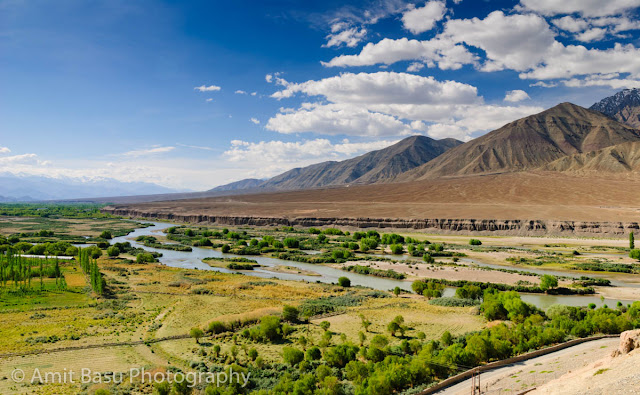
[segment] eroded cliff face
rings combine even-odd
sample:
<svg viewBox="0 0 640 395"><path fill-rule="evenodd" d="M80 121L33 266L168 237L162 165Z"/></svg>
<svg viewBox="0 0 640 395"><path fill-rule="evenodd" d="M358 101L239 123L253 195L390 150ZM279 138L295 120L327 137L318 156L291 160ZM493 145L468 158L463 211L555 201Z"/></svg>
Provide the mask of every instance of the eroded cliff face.
<svg viewBox="0 0 640 395"><path fill-rule="evenodd" d="M184 214L156 211L147 211L129 208L117 207L105 207L102 211L115 215L134 218L159 219L177 222L229 226L292 226L315 227L330 226L364 228L385 228L422 230L434 233L469 233L503 235L564 235L587 236L617 236L627 234L631 231L638 231L640 224L636 222L592 222L570 221L528 220L459 219L404 219L382 218L365 218L297 217L293 218L279 217L231 216Z"/></svg>

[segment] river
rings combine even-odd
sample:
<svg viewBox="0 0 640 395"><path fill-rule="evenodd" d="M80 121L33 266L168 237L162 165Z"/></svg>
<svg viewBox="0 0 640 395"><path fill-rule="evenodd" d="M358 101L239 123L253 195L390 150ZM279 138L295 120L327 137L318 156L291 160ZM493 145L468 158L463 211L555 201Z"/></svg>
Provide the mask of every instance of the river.
<svg viewBox="0 0 640 395"><path fill-rule="evenodd" d="M161 253L160 263L168 266L189 269L208 270L229 273L241 273L248 276L310 282L337 283L339 277L346 277L350 279L352 285L357 285L385 291L392 290L397 286L404 290L411 291L411 282L358 274L323 265L290 261L261 256L253 256L247 257L255 260L261 265L266 267L285 266L295 267L307 271L318 273L319 277L299 274L274 272L260 268L253 270L240 272L223 268L212 267L202 261L206 257L221 257L230 258L239 256L232 254L226 254L210 248L192 247L192 252L176 251L146 247L142 244L135 241L138 236L147 235L157 235L162 230L175 225L170 223L145 221L154 225L153 226L137 229L128 235L112 239L110 243L125 242L130 242L133 246ZM587 296L571 295L567 296L539 294L531 294L521 293L522 300L544 309L554 304L562 304L574 306L585 306L593 302L598 306L605 304L614 308L619 300L607 299L602 301L600 297L592 295ZM443 296L454 296L455 288L447 287ZM396 259L402 259L401 256L392 256ZM630 301L621 301L626 304Z"/></svg>

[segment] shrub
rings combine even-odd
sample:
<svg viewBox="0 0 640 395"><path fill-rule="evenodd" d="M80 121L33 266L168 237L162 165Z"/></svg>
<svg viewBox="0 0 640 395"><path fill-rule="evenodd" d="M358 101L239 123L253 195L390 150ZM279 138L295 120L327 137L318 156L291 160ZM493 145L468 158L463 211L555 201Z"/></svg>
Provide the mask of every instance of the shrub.
<svg viewBox="0 0 640 395"><path fill-rule="evenodd" d="M150 263L155 262L156 259L155 258L152 254L148 253L138 253L136 257L136 263Z"/></svg>
<svg viewBox="0 0 640 395"><path fill-rule="evenodd" d="M482 245L482 242L480 240L476 239L470 239L469 244L473 246L477 246Z"/></svg>
<svg viewBox="0 0 640 395"><path fill-rule="evenodd" d="M392 244L390 247L392 254L398 255L403 253L404 252L403 245L401 244Z"/></svg>
<svg viewBox="0 0 640 395"><path fill-rule="evenodd" d="M292 366L294 366L300 363L304 358L304 353L296 348L290 347L285 346L284 348L283 346L283 357L284 361Z"/></svg>
<svg viewBox="0 0 640 395"><path fill-rule="evenodd" d="M306 359L309 361L319 360L322 357L320 348L316 346L312 346L314 347L309 348L306 353Z"/></svg>
<svg viewBox="0 0 640 395"><path fill-rule="evenodd" d="M229 245L228 244L224 244L221 248L221 252L224 253L228 253L231 249Z"/></svg>
<svg viewBox="0 0 640 395"><path fill-rule="evenodd" d="M111 246L109 247L108 247L106 251L108 256L111 257L117 257L120 253L119 249L117 247Z"/></svg>
<svg viewBox="0 0 640 395"><path fill-rule="evenodd" d="M630 258L640 260L640 249L632 249L629 254Z"/></svg>
<svg viewBox="0 0 640 395"><path fill-rule="evenodd" d="M345 277L340 277L338 280L338 285L342 287L347 288L351 286L351 282L349 278Z"/></svg>
<svg viewBox="0 0 640 395"><path fill-rule="evenodd" d="M107 230L103 230L99 237L99 238L108 239L112 239L113 236L112 235L111 231Z"/></svg>
<svg viewBox="0 0 640 395"><path fill-rule="evenodd" d="M288 248L299 248L299 242L297 239L293 238L285 238L283 241L284 246Z"/></svg>
<svg viewBox="0 0 640 395"><path fill-rule="evenodd" d="M223 332L227 331L227 329L225 325L220 321L214 321L209 324L208 328L208 332L215 334L223 333Z"/></svg>
<svg viewBox="0 0 640 395"><path fill-rule="evenodd" d="M296 307L288 305L283 306L283 311L282 316L283 320L294 323L298 321L299 314L299 310Z"/></svg>

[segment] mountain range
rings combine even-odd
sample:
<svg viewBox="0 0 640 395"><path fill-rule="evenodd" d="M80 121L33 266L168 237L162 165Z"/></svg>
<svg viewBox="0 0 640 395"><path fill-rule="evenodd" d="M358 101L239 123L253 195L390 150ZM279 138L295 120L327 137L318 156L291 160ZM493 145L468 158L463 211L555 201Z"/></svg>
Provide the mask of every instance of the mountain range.
<svg viewBox="0 0 640 395"><path fill-rule="evenodd" d="M59 200L79 198L86 198L90 199L105 196L118 196L172 193L177 191L151 183L133 182L123 182L109 178L105 178L87 181L74 178L56 178L40 176L22 175L17 175L10 173L1 173L0 178L0 202L22 202L48 200Z"/></svg>
<svg viewBox="0 0 640 395"><path fill-rule="evenodd" d="M229 192L234 194L286 190L294 190L351 185L414 181L428 179L537 170L583 173L593 171L620 173L638 171L640 134L640 89L626 89L595 104L589 109L570 103L562 103L548 110L517 120L489 133L465 143L452 139L436 140L423 136L411 136L389 147L340 162L325 162L291 170L267 180L247 179L215 188L210 191L214 193Z"/></svg>
<svg viewBox="0 0 640 395"><path fill-rule="evenodd" d="M611 117L636 129L640 129L640 89L625 89L610 97L604 99L590 107L590 109L603 113Z"/></svg>

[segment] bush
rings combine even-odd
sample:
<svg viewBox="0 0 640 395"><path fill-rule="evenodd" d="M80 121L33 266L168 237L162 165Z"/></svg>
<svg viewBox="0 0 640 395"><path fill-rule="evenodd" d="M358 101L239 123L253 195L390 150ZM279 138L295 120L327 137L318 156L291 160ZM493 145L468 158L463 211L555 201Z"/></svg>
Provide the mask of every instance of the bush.
<svg viewBox="0 0 640 395"><path fill-rule="evenodd" d="M156 261L155 257L152 254L148 253L138 253L136 257L136 263L151 263Z"/></svg>
<svg viewBox="0 0 640 395"><path fill-rule="evenodd" d="M284 246L288 248L299 248L299 242L297 239L293 238L285 238L283 241Z"/></svg>
<svg viewBox="0 0 640 395"><path fill-rule="evenodd" d="M223 332L227 331L227 329L225 325L220 321L214 321L209 324L208 328L208 332L215 334L223 333Z"/></svg>
<svg viewBox="0 0 640 395"><path fill-rule="evenodd" d="M640 260L640 249L632 249L629 254L630 258Z"/></svg>
<svg viewBox="0 0 640 395"><path fill-rule="evenodd" d="M228 253L231 249L229 245L228 244L224 244L221 248L221 252L224 253Z"/></svg>
<svg viewBox="0 0 640 395"><path fill-rule="evenodd" d="M283 348L283 357L284 361L292 366L294 366L298 364L303 361L304 357L304 353L301 351L292 347L288 347L286 346L284 347Z"/></svg>
<svg viewBox="0 0 640 395"><path fill-rule="evenodd" d="M351 282L349 278L345 277L340 277L338 280L338 285L342 287L347 288L351 286Z"/></svg>
<svg viewBox="0 0 640 395"><path fill-rule="evenodd" d="M463 299L456 297L457 298L445 297L441 297L439 298L431 299L428 304L447 307L464 307L477 306L481 304L478 300L470 299Z"/></svg>
<svg viewBox="0 0 640 395"><path fill-rule="evenodd" d="M392 254L397 255L401 254L404 252L403 245L399 244L392 244L390 247Z"/></svg>
<svg viewBox="0 0 640 395"><path fill-rule="evenodd" d="M113 236L112 235L111 231L107 230L103 230L99 237L99 238L108 239L112 239Z"/></svg>
<svg viewBox="0 0 640 395"><path fill-rule="evenodd" d="M108 247L106 251L108 256L111 257L117 257L120 253L119 249L117 247L111 246L109 247Z"/></svg>
<svg viewBox="0 0 640 395"><path fill-rule="evenodd" d="M298 321L299 314L299 310L296 307L288 305L284 305L283 310L282 317L284 321L286 321L294 323Z"/></svg>
<svg viewBox="0 0 640 395"><path fill-rule="evenodd" d="M316 346L312 346L314 347L309 348L306 353L306 359L309 361L319 360L322 357L320 348Z"/></svg>
<svg viewBox="0 0 640 395"><path fill-rule="evenodd" d="M477 246L482 245L482 242L480 240L476 239L470 239L469 244L473 246Z"/></svg>

